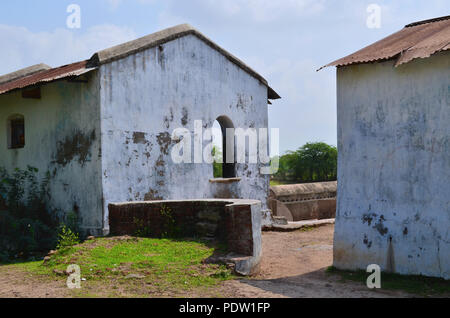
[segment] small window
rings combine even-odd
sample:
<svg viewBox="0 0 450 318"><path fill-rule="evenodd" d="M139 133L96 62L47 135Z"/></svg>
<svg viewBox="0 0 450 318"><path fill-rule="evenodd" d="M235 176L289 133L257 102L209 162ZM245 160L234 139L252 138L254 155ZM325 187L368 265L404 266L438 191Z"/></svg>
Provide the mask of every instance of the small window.
<svg viewBox="0 0 450 318"><path fill-rule="evenodd" d="M12 149L24 148L25 144L25 136L24 117L20 115L13 115L8 121L8 146L11 150Z"/></svg>

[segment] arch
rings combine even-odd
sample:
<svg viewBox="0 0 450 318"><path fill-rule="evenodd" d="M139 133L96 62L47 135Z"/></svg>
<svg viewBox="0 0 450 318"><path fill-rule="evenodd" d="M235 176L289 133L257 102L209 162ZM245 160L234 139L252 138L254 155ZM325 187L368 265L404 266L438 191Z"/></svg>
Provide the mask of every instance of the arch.
<svg viewBox="0 0 450 318"><path fill-rule="evenodd" d="M15 149L24 148L25 144L25 123L24 116L20 114L13 114L7 118L7 144L9 149Z"/></svg>
<svg viewBox="0 0 450 318"><path fill-rule="evenodd" d="M232 138L227 138L227 129L235 129L234 125L232 121L229 117L225 116L219 116L216 120L219 124L221 128L222 134L222 155L223 159L222 170L223 178L227 178L227 179L236 177L236 170L235 159L233 159L233 162L227 162L227 149L235 149L234 133L232 134ZM235 151L233 151L234 155L235 157Z"/></svg>

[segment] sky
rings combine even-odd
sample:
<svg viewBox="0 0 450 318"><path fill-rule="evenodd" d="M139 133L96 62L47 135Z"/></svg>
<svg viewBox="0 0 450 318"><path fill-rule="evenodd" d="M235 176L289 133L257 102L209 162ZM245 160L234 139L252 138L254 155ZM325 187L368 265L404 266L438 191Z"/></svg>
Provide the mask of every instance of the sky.
<svg viewBox="0 0 450 318"><path fill-rule="evenodd" d="M35 64L44 63L54 67L90 58L97 51L182 23L189 23L222 47L239 58L267 79L269 83L283 98L269 106L269 128L280 128L280 153L297 149L307 142L319 141L336 145L336 69L329 68L316 72L321 66L352 53L401 29L408 23L450 14L450 0L444 0L277 0L41 0L0 1L0 74L4 74ZM73 12L66 12L70 4L77 4L81 10L80 28L69 28L66 21ZM367 12L370 4L375 4L380 8L379 23L376 28L369 27L367 21L373 17L374 11Z"/></svg>

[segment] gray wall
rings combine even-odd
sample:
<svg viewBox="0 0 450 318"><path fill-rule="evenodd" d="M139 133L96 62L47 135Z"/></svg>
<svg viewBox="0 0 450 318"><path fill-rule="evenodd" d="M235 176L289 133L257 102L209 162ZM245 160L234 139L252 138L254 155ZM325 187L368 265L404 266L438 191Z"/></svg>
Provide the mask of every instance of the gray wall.
<svg viewBox="0 0 450 318"><path fill-rule="evenodd" d="M208 182L213 178L212 164L173 164L170 155L173 145L171 134L174 129L185 127L193 133L195 120L202 120L206 128L211 128L215 120L220 116L227 115L233 122L235 127L252 127L257 128L268 127L267 87L231 62L219 53L194 36L190 35L164 44L162 49L155 47L102 66L99 71L101 86L102 166L104 202L105 212L108 203L142 200L162 199L166 200L211 198L228 196L259 200L265 205L269 186L269 177L259 175L259 165L238 165L237 176L243 178L237 186L230 185L230 191L215 192L219 187ZM105 215L105 221L109 218Z"/></svg>
<svg viewBox="0 0 450 318"><path fill-rule="evenodd" d="M450 279L450 89L449 66L450 54L444 52L427 59L419 59L394 69L392 61L338 68L338 139L339 155L338 198L334 258L335 267L347 269L364 269L370 264L379 264L383 269L405 274L419 274Z"/></svg>
<svg viewBox="0 0 450 318"><path fill-rule="evenodd" d="M51 208L61 215L78 209L83 232L95 234L101 232L103 226L102 209L100 143L100 121L98 89L98 80L96 72L88 73L89 77L89 83L70 83L66 81L60 81L42 86L41 91L42 99L23 99L20 91L0 95L0 166L5 168L11 172L16 168L26 169L28 164L39 169L39 175L42 179L48 170L51 175L50 187L51 197ZM24 115L26 144L24 149L7 149L7 118L14 114Z"/></svg>

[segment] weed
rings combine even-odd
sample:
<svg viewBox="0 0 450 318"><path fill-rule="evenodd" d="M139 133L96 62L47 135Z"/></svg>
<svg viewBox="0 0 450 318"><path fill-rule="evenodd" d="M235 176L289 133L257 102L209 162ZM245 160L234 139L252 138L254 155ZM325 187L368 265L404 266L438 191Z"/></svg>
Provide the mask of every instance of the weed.
<svg viewBox="0 0 450 318"><path fill-rule="evenodd" d="M381 273L381 281L382 289L391 290L399 290L413 294L425 296L440 294L450 294L450 282L443 279L422 276L410 275L402 275L390 273ZM355 271L339 270L334 267L329 267L326 273L339 275L342 279L344 281L348 280L362 283L365 285L369 274L364 271Z"/></svg>
<svg viewBox="0 0 450 318"><path fill-rule="evenodd" d="M0 250L2 251L0 257L0 262L6 263L14 259L26 259L33 256L53 248L56 242L56 218L48 209L46 203L49 199L48 188L50 177L48 172L43 179L39 181L37 177L38 169L28 166L26 170L15 169L13 173L8 173L5 168L0 168Z"/></svg>
<svg viewBox="0 0 450 318"><path fill-rule="evenodd" d="M163 220L163 228L161 233L161 237L164 238L174 238L179 237L181 232L180 228L176 226L176 222L174 217L170 208L164 205L160 208L160 213Z"/></svg>
<svg viewBox="0 0 450 318"><path fill-rule="evenodd" d="M66 249L66 248L74 246L80 243L79 235L78 234L73 232L69 227L65 225L61 225L60 230L58 236L57 249L59 250Z"/></svg>
<svg viewBox="0 0 450 318"><path fill-rule="evenodd" d="M134 236L142 238L145 237L151 237L152 235L151 231L149 226L144 224L144 221L136 218L134 218L134 221L133 221L137 228L137 229L134 234Z"/></svg>

